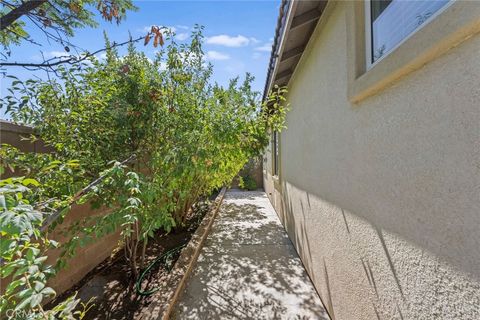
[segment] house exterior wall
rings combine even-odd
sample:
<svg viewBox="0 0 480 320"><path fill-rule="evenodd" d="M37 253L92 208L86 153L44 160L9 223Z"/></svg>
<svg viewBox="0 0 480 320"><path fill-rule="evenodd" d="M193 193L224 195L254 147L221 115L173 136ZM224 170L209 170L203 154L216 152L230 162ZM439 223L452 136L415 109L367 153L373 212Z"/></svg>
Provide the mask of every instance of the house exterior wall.
<svg viewBox="0 0 480 320"><path fill-rule="evenodd" d="M271 146L266 152L263 165L265 190L280 217L327 309L333 319L480 319L480 36L476 34L388 86L353 105L348 93L349 77L348 13L350 3L342 1L328 8L316 29L289 84L288 100L291 109L287 116L287 128L280 134L280 178L272 177Z"/></svg>

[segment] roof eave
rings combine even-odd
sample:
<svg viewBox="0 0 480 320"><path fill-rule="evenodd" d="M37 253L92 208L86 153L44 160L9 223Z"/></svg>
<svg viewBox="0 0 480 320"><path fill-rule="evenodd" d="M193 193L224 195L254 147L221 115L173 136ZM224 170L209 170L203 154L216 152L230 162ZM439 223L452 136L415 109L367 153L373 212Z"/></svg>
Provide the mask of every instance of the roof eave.
<svg viewBox="0 0 480 320"><path fill-rule="evenodd" d="M327 0L306 1L292 0L283 0L280 8L280 12L277 24L274 41L270 58L263 98L265 100L271 89L276 85L282 86L288 84L312 34L326 6Z"/></svg>

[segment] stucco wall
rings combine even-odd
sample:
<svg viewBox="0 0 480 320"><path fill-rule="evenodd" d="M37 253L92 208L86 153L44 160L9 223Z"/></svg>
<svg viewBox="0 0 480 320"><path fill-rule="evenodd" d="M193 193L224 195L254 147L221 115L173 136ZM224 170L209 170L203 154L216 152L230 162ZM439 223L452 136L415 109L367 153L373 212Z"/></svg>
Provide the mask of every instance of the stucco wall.
<svg viewBox="0 0 480 320"><path fill-rule="evenodd" d="M280 188L275 188L271 175L271 157L269 149L264 164L264 186L298 251L324 303L333 319L480 319L480 36L476 35L380 92L352 106L347 97L347 40L346 2L340 2L329 13L321 28L317 28L289 84L290 111L287 117L287 128L280 136Z"/></svg>

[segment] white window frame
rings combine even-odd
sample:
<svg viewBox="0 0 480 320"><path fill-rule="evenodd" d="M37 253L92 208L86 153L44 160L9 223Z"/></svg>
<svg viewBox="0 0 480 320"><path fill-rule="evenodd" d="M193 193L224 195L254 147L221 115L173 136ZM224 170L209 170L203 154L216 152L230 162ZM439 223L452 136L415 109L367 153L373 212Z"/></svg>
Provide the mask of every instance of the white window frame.
<svg viewBox="0 0 480 320"><path fill-rule="evenodd" d="M279 134L277 131L273 131L272 140L272 176L274 177L278 177L280 172L279 161L280 156L279 151L280 144L279 143Z"/></svg>
<svg viewBox="0 0 480 320"><path fill-rule="evenodd" d="M372 62L372 51L373 39L372 41L373 34L371 16L371 0L365 0L365 42L366 55L365 53L366 61L366 69L367 71L372 68L386 57L392 53L406 41L416 33L427 25L439 15L457 0L451 0L427 19L417 28L392 48L386 52L374 62Z"/></svg>

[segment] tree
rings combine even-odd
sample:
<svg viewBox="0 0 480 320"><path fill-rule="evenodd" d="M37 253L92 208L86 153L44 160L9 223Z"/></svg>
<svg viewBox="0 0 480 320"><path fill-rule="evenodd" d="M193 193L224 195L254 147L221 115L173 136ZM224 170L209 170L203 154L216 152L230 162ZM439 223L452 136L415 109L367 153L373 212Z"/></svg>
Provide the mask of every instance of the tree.
<svg viewBox="0 0 480 320"><path fill-rule="evenodd" d="M102 48L91 53L77 46L68 39L75 34L75 29L87 27L98 27L98 22L94 19L97 13L105 20L119 24L126 16L127 12L137 9L130 0L41 0L1 0L3 7L0 11L0 43L3 47L5 52L1 53L3 57L0 67L24 67L30 70L38 70L55 71L60 64L74 64L85 60L91 56L106 50L106 48ZM33 39L27 31L26 21L42 32L49 43L53 42L62 45L66 53L73 52L70 56L45 59L40 64L26 61L8 61L10 57L10 46L27 42L41 46L41 39ZM113 43L112 46L121 46L133 41L140 41L148 37L156 36L160 29L153 29L145 36L119 43Z"/></svg>
<svg viewBox="0 0 480 320"><path fill-rule="evenodd" d="M84 68L73 67L59 69L60 81L38 81L30 83L16 92L20 99L9 96L2 101L9 115L16 121L34 125L44 141L55 148L55 158L65 162L74 159L78 161L84 179L90 181L100 176L106 177L87 198L99 207L110 207L112 211L100 219L93 218L78 222L72 229L74 241L65 245L65 256L73 254L78 241L88 242L121 228L126 259L131 263L132 278L137 277L138 267L137 256L142 257L149 238L159 229L168 232L174 227L181 227L191 209L200 198L229 183L251 157L258 155L268 143L269 128L280 130L284 123L285 111L282 88L268 99L269 106L259 101L259 94L251 89L253 78L247 74L244 81L234 78L226 88L212 83L212 67L206 63L203 53L201 27L196 28L189 43L177 44L172 37L167 35L165 45L152 61L130 44L127 55L120 57L115 49L109 49L105 60L91 59L91 66ZM134 164L110 166L112 162L127 159L133 155L136 160ZM13 162L17 157L9 157ZM106 47L110 47L107 38Z"/></svg>
<svg viewBox="0 0 480 320"><path fill-rule="evenodd" d="M89 8L94 6L105 20L110 21L114 21L118 24L121 20L125 18L127 10L136 10L136 7L132 4L131 0L85 0L81 1L45 0L31 0L27 1L17 0L2 0L3 7L0 15L0 43L6 48L12 44L18 44L23 40L30 41L34 41L25 29L25 21L19 19L23 17L27 19L37 27L44 32L48 39L53 40L62 44L66 42L65 37L73 37L75 28L91 27L95 27L99 24L94 20L95 13Z"/></svg>

